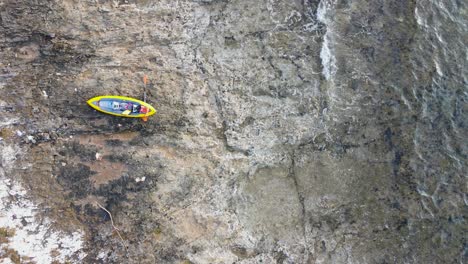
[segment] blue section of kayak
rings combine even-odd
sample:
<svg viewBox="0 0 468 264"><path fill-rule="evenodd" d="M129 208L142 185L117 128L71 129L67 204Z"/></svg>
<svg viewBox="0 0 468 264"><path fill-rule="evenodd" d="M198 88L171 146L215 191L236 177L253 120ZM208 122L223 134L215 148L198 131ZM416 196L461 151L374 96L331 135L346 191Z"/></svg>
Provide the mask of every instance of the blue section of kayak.
<svg viewBox="0 0 468 264"><path fill-rule="evenodd" d="M141 111L141 104L139 104L135 102L127 100L115 99L102 99L93 103L95 104L95 105L104 111L110 112L118 114L125 114L123 113L128 110L131 112L127 115L137 115L141 114L140 109Z"/></svg>

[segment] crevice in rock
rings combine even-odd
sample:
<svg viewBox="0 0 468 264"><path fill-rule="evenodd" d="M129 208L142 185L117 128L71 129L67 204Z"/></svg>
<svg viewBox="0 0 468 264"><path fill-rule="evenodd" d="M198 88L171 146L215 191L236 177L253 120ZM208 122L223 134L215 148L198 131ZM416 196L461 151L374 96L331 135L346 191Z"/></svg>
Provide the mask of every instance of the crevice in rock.
<svg viewBox="0 0 468 264"><path fill-rule="evenodd" d="M226 134L228 130L228 126L224 113L223 109L224 109L222 102L218 95L215 95L215 102L220 116L220 120L222 120L222 128L218 130L219 132L219 138L221 138L226 148L229 152L238 152L243 154L248 157L249 153L249 152L245 150L236 147L229 144L227 135Z"/></svg>
<svg viewBox="0 0 468 264"><path fill-rule="evenodd" d="M307 248L308 243L307 239L306 222L307 224L306 218L306 214L305 203L304 205L305 198L302 192L299 184L299 180L296 173L295 168L296 164L295 163L296 156L295 151L293 148L291 155L290 153L291 159L291 163L288 172L288 177L290 177L293 181L296 191L297 196L300 204L301 210L301 222L302 230L304 245L305 254L304 259L305 257L304 263L307 263L309 256L309 252Z"/></svg>

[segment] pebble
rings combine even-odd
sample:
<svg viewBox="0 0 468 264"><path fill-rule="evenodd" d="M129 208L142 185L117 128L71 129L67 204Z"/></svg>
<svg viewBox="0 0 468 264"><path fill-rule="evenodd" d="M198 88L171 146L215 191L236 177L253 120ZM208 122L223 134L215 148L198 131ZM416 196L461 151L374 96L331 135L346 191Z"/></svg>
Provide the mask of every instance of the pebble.
<svg viewBox="0 0 468 264"><path fill-rule="evenodd" d="M141 182L145 181L146 177L142 177L140 178L139 177L135 178L136 183L137 182Z"/></svg>
<svg viewBox="0 0 468 264"><path fill-rule="evenodd" d="M36 141L34 137L35 136L29 135L28 134L27 139L28 141L32 143L36 143Z"/></svg>

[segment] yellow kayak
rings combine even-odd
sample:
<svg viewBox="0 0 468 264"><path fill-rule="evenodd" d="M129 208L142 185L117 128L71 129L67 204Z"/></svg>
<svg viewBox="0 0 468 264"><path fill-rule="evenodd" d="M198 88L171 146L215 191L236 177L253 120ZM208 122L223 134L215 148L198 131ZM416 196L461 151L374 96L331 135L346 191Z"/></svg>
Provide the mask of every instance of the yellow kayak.
<svg viewBox="0 0 468 264"><path fill-rule="evenodd" d="M89 99L87 102L91 107L97 110L107 114L124 117L142 118L146 119L147 117L155 114L156 112L155 108L149 104L140 100L131 97L119 96L106 95L104 96L99 96Z"/></svg>

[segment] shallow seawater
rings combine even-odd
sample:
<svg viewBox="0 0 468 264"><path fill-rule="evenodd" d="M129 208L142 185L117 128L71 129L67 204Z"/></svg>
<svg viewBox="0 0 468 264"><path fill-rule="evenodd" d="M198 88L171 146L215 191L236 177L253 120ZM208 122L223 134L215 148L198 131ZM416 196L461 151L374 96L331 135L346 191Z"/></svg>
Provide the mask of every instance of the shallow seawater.
<svg viewBox="0 0 468 264"><path fill-rule="evenodd" d="M466 227L467 205L467 131L466 127L468 94L467 85L468 72L466 43L468 32L466 1L414 1L386 3L382 1L371 2L359 1L352 3L345 1L320 1L317 17L327 28L320 54L323 66L323 74L328 82L328 91L330 99L328 114L341 122L355 122L370 123L376 118L375 128L384 131L385 141L390 151L394 177L399 186L397 199L402 207L408 212L409 240L415 243L420 260L428 258L431 247L440 247L439 254L445 253L461 261L466 257L466 241L462 234ZM366 91L362 88L349 92L355 80L361 84L368 84Z"/></svg>
<svg viewBox="0 0 468 264"><path fill-rule="evenodd" d="M466 241L462 236L457 235L466 231L467 202L466 198L467 192L467 129L466 125L468 92L467 85L468 69L466 63L467 56L466 39L468 32L467 13L467 4L463 1L418 1L415 13L418 31L415 36L415 42L411 58L413 79L411 91L417 100L408 106L412 109L417 109L418 116L413 134L413 144L414 151L409 161L414 171L413 176L415 180L421 203L424 209L416 214L422 219L428 219L439 222L430 226L438 230L433 232L439 235L441 247L451 251L459 239ZM458 258L466 260L467 249L465 245Z"/></svg>

